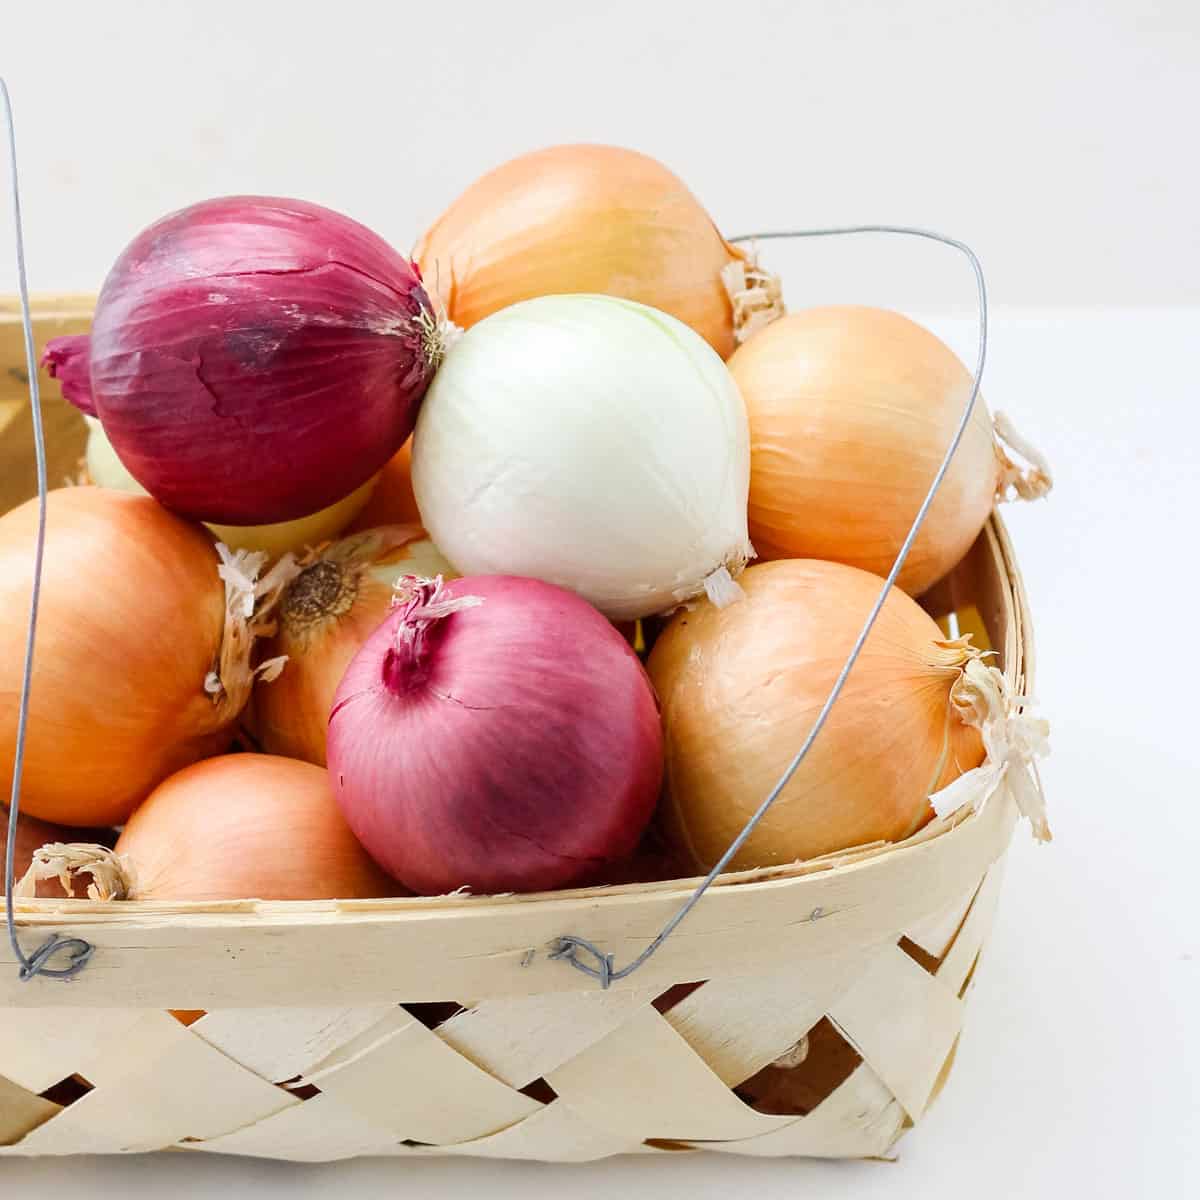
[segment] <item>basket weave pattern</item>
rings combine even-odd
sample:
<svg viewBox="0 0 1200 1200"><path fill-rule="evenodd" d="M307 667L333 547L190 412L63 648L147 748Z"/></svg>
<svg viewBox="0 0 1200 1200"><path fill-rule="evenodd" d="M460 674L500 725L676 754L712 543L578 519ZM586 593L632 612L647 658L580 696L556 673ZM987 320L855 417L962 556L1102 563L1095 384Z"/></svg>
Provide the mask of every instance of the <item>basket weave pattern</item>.
<svg viewBox="0 0 1200 1200"><path fill-rule="evenodd" d="M963 1001L997 901L1001 864L995 864L973 895L908 931L911 940L936 961L933 973L895 942L836 956L817 970L805 963L754 976L709 980L661 1014L653 1004L658 988L484 999L432 1029L402 1006L384 1004L339 1008L234 1009L210 1012L188 1027L162 1010L15 1009L4 1012L0 1027L0 1143L21 1154L110 1153L172 1147L313 1162L365 1155L443 1153L578 1162L621 1153L665 1150L647 1138L742 1154L853 1157L883 1154L926 1107L953 1053L962 1023ZM731 1090L784 1053L824 1016L864 1060L806 1116L776 1116L754 1111ZM73 1076L83 1094L66 1108L42 1096Z"/></svg>

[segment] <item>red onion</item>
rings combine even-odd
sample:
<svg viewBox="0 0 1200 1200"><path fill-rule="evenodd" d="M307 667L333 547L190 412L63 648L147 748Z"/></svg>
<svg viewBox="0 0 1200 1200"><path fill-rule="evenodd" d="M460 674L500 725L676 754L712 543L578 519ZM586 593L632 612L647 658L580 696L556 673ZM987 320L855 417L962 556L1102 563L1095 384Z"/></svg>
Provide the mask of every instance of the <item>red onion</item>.
<svg viewBox="0 0 1200 1200"><path fill-rule="evenodd" d="M89 342L77 336L52 340L43 360L63 382L65 397L100 420L118 455L134 477L163 504L194 519L241 525L272 523L303 517L345 497L382 467L411 433L421 398L441 356L440 333L417 269L365 227L333 211L301 201L260 197L232 197L202 202L155 222L133 241L110 271L100 295Z"/></svg>
<svg viewBox="0 0 1200 1200"><path fill-rule="evenodd" d="M656 699L641 663L617 630L584 600L551 584L509 576L477 576L451 582L409 579L408 596L369 638L348 667L331 709L327 751L335 793L354 832L380 864L413 891L432 895L466 887L475 892L534 891L568 885L633 852L655 808L662 777L662 737Z"/></svg>

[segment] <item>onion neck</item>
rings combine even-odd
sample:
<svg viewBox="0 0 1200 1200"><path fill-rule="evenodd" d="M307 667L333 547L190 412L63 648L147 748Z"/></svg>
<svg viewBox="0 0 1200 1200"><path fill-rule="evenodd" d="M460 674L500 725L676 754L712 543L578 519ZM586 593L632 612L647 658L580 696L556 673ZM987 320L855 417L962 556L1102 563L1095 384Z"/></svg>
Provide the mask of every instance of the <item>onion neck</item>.
<svg viewBox="0 0 1200 1200"><path fill-rule="evenodd" d="M1003 412L997 412L993 417L994 446L998 463L999 474L996 491L998 500L1007 500L1012 494L1023 500L1033 500L1045 497L1053 487L1053 475L1049 462L1033 443L1021 435ZM1006 444L1030 465L1023 467L1015 462L1006 451Z"/></svg>
<svg viewBox="0 0 1200 1200"><path fill-rule="evenodd" d="M67 897L73 896L73 882L76 875L85 874L92 878L87 891L89 899L100 901L120 901L134 898L137 886L135 871L129 860L104 846L79 843L49 843L34 853L30 867L15 889L17 897L31 897L36 895L37 884L42 880L58 879Z"/></svg>
<svg viewBox="0 0 1200 1200"><path fill-rule="evenodd" d="M731 305L735 345L740 346L756 332L786 314L779 276L759 266L756 255L742 256L742 251L734 250L735 257L721 270L721 280Z"/></svg>
<svg viewBox="0 0 1200 1200"><path fill-rule="evenodd" d="M482 598L477 596L452 597L446 594L443 576L432 579L406 576L397 581L394 603L401 611L392 642L384 658L381 672L383 685L395 696L405 696L427 680L432 643L431 634L435 626L452 614L482 604Z"/></svg>
<svg viewBox="0 0 1200 1200"><path fill-rule="evenodd" d="M85 415L98 418L90 381L90 335L63 335L48 342L41 359L41 365L45 367L50 376L59 382L63 397Z"/></svg>
<svg viewBox="0 0 1200 1200"><path fill-rule="evenodd" d="M951 691L951 703L963 723L980 730L986 757L980 766L963 774L929 799L938 816L948 816L967 804L977 811L1003 783L1022 814L1029 819L1037 841L1051 841L1044 794L1035 761L1048 753L1049 723L1028 713L1030 698L1012 693L1004 675L998 667L986 665L981 654L966 661Z"/></svg>
<svg viewBox="0 0 1200 1200"><path fill-rule="evenodd" d="M247 704L256 678L269 682L278 677L286 661L286 655L255 665L251 662L256 641L276 633L275 615L283 591L299 572L299 566L291 554L284 555L264 574L267 557L263 552L232 551L223 543L217 542L216 547L218 558L217 574L225 586L225 616L221 643L216 663L204 682L204 690L212 699L216 726L221 727L233 721Z"/></svg>
<svg viewBox="0 0 1200 1200"><path fill-rule="evenodd" d="M463 330L445 315L438 303L439 312L435 313L432 309L422 307L415 320L421 343L422 353L429 367L436 372L449 351L462 335Z"/></svg>

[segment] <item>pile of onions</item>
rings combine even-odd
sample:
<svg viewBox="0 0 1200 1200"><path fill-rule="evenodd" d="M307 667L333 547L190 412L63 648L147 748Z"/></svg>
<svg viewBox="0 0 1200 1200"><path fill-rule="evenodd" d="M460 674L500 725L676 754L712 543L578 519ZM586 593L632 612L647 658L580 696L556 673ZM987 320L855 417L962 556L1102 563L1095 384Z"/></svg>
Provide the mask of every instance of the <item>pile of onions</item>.
<svg viewBox="0 0 1200 1200"><path fill-rule="evenodd" d="M101 900L239 900L357 899L396 895L397 889L354 838L332 798L327 773L319 767L278 757L243 753L212 758L179 771L157 787L127 823L112 853L99 845L57 844L41 848L26 879L26 887L46 878L92 876L89 894Z"/></svg>
<svg viewBox="0 0 1200 1200"><path fill-rule="evenodd" d="M152 499L98 488L66 488L49 493L47 537L22 786L22 809L30 815L65 824L96 826L120 824L156 783L181 767L227 746L233 724L248 699L256 670L250 663L256 637L269 630L269 613L293 566L285 559L260 578L262 555L220 553L202 529L167 512ZM24 621L31 590L38 515L37 501L30 501L0 518L0 786L6 791L15 747L25 643Z"/></svg>
<svg viewBox="0 0 1200 1200"><path fill-rule="evenodd" d="M830 307L794 312L760 331L733 355L728 366L746 402L751 438L750 535L761 559L823 557L887 575L950 443L970 393L971 375L950 349L927 329L896 313L867 307ZM997 497L1011 482L1023 494L1039 495L1049 488L1048 475L1022 476L1000 448L981 397L977 400L973 417L897 582L913 596L925 591L962 559L979 533Z"/></svg>
<svg viewBox="0 0 1200 1200"><path fill-rule="evenodd" d="M342 539L311 556L282 594L277 610L277 632L263 650L268 657L286 657L288 663L278 678L255 694L256 734L265 750L322 765L326 763L326 731L334 694L353 656L389 613L397 579L403 575L453 577L453 570L419 526L388 526Z"/></svg>
<svg viewBox="0 0 1200 1200"><path fill-rule="evenodd" d="M195 519L237 525L262 525L304 517L343 499L373 476L411 433L419 403L442 352L442 336L416 269L377 236L345 216L302 201L244 196L205 201L165 217L141 233L119 257L102 287L82 370L79 338L51 341L43 361L64 378L65 397L99 419L129 472L164 505Z"/></svg>
<svg viewBox="0 0 1200 1200"><path fill-rule="evenodd" d="M406 598L357 653L339 687L329 727L328 759L338 801L355 833L380 864L405 885L419 893L535 891L571 884L632 853L655 808L662 774L662 736L654 694L638 658L613 626L574 594L534 580L493 575L452 581L411 580Z"/></svg>
<svg viewBox="0 0 1200 1200"><path fill-rule="evenodd" d="M723 611L705 604L676 616L656 642L647 666L662 703L667 767L666 830L699 869L709 869L733 841L795 755L825 701L883 582L876 576L833 562L775 561L750 568L743 577L744 602ZM907 594L893 588L841 695L802 766L732 862L732 869L784 864L880 840L896 841L913 833L933 815L928 797L983 760L979 731L965 722L950 697L968 662L978 655L964 640L945 642L936 624Z"/></svg>
<svg viewBox="0 0 1200 1200"><path fill-rule="evenodd" d="M413 483L424 526L447 557L464 574L511 574L537 578L574 590L614 620L630 620L670 609L704 592L720 604L737 598L731 579L754 553L745 531L749 462L746 410L726 367L703 339L676 319L639 303L604 296L566 295L529 300L494 314L463 334L437 375L422 408L414 443Z"/></svg>
<svg viewBox="0 0 1200 1200"><path fill-rule="evenodd" d="M595 292L635 300L669 313L690 326L724 358L734 350L736 329L755 327L783 310L777 280L748 263L745 253L725 241L702 206L677 177L654 159L627 149L602 145L561 145L523 155L482 176L459 197L423 237L413 253L428 284L437 291L452 321L465 328L513 303L543 295Z"/></svg>
<svg viewBox="0 0 1200 1200"><path fill-rule="evenodd" d="M218 539L234 550L261 551L272 559L292 551L300 551L335 537L352 522L373 497L377 484L388 470L386 466L384 470L342 500L307 517L272 525L254 526L229 526L208 523L208 527ZM121 462L97 418L84 416L89 428L85 457L87 481L98 486L141 494L148 494Z"/></svg>

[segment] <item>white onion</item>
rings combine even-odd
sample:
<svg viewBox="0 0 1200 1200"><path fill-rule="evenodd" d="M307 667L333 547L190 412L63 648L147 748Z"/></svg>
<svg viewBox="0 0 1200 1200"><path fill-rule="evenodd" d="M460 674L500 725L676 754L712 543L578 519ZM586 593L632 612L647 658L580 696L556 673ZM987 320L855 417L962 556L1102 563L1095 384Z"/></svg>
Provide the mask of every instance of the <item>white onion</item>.
<svg viewBox="0 0 1200 1200"><path fill-rule="evenodd" d="M631 619L667 610L705 591L719 604L741 594L731 580L753 554L747 531L749 440L745 408L735 383L718 356L696 332L669 315L630 300L581 294L537 298L502 309L470 328L451 350L424 399L414 440L413 485L424 525L451 562L464 574L513 574L541 579L574 590L613 619Z"/></svg>

